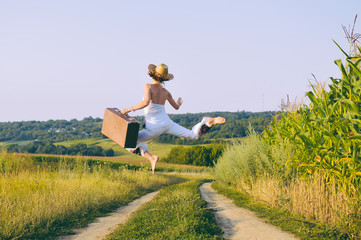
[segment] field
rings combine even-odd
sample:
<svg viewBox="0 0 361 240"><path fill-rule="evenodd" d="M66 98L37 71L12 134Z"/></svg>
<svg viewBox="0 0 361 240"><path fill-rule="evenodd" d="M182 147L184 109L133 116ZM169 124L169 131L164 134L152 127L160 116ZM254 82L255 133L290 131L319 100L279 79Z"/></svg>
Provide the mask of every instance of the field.
<svg viewBox="0 0 361 240"><path fill-rule="evenodd" d="M125 161L117 160L113 161L113 158L91 159L75 157L8 154L4 152L0 154L0 202L0 239L33 238L50 239L58 235L62 235L69 232L73 228L82 226L95 218L148 192L158 189L162 186L184 181L186 180L174 174L163 174L151 175L142 162L132 159ZM204 171L205 168L190 167L163 163L160 169L164 171L195 172ZM203 178L210 175L205 174Z"/></svg>
<svg viewBox="0 0 361 240"><path fill-rule="evenodd" d="M25 145L28 143L33 142L31 141L16 141L12 142L0 142L0 147L3 146L10 144L14 144Z"/></svg>
<svg viewBox="0 0 361 240"><path fill-rule="evenodd" d="M135 154L131 154L126 150L111 140L110 139L88 138L90 139L75 140L55 143L55 145L63 145L67 147L77 144L82 143L89 145L95 145L100 146L104 149L108 149L110 148L114 150L115 154L115 156L125 156L123 157L138 159ZM169 144L159 143L151 141L148 144L150 152L153 154L158 155L161 159L167 156L171 149L177 145Z"/></svg>
<svg viewBox="0 0 361 240"><path fill-rule="evenodd" d="M114 153L114 156L123 156L127 158L140 159L135 155L130 153L126 150L111 140L102 138L86 138L88 139L74 140L54 143L54 145L62 145L66 147L69 147L73 145L80 144L85 144L88 146L99 146L105 149L113 149ZM150 152L154 154L159 156L161 159L167 156L172 148L178 145L170 144L158 143L151 140L148 144ZM11 144L25 145L34 141L16 141L14 142L0 142L0 147L5 146Z"/></svg>

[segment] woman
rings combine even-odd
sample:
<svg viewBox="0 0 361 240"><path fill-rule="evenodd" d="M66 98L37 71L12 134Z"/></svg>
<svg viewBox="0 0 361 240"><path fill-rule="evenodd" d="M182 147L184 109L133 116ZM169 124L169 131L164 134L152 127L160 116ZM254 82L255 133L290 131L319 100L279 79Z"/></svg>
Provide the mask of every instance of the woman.
<svg viewBox="0 0 361 240"><path fill-rule="evenodd" d="M177 111L184 101L180 98L175 101L170 92L163 87L163 83L174 78L172 74L168 74L168 67L164 63L157 66L150 64L148 67L149 72L148 73L151 78L152 76L153 84L145 84L144 89L144 100L132 107L123 109L120 111L124 114L141 109L145 108L145 128L138 133L137 149L127 149L134 153L139 153L151 162L152 170L153 174L154 174L157 162L159 157L150 153L147 145L145 142L150 140L162 134L168 134L191 139L197 139L208 131L212 126L225 123L225 119L221 117L213 118L205 117L201 122L197 124L190 130L183 127L173 122L165 112L165 102L168 101Z"/></svg>

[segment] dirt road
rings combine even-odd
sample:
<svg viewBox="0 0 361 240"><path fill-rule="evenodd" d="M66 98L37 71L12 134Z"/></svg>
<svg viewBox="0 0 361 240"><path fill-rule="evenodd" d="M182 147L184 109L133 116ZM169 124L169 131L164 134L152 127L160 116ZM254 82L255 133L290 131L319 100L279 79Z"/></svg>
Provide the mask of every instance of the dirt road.
<svg viewBox="0 0 361 240"><path fill-rule="evenodd" d="M232 201L217 193L211 187L211 183L204 183L200 187L202 198L208 203L208 207L214 210L217 223L223 229L224 233L223 237L228 239L247 240L298 240L292 235L282 231L276 227L266 223L261 219L256 217L254 213L246 209L241 208L235 205ZM84 228L74 230L76 234L67 236L60 237L59 240L98 240L103 239L114 230L118 225L123 223L129 218L130 214L134 212L145 203L151 201L159 191L155 191L137 199L125 206L121 207L110 215L105 217L99 218L93 223Z"/></svg>
<svg viewBox="0 0 361 240"><path fill-rule="evenodd" d="M202 197L208 204L209 208L214 209L217 223L223 229L224 233L223 237L228 239L247 240L296 240L297 238L290 234L282 231L274 226L266 223L252 212L246 209L236 206L232 201L212 190L211 183L205 183L200 186L200 189Z"/></svg>
<svg viewBox="0 0 361 240"><path fill-rule="evenodd" d="M59 240L98 240L103 239L114 230L118 225L123 223L129 218L130 214L134 212L141 206L145 203L151 201L160 191L156 191L145 195L137 199L125 206L120 207L117 211L106 217L98 218L95 222L90 224L85 228L73 230L77 233L75 235L65 236L59 238Z"/></svg>

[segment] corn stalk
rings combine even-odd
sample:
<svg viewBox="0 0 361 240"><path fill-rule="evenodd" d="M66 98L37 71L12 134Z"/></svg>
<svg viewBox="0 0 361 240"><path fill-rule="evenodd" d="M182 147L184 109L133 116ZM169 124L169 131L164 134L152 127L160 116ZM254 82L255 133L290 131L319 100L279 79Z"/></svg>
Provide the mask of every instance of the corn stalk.
<svg viewBox="0 0 361 240"><path fill-rule="evenodd" d="M299 106L296 111L282 112L275 119L264 133L264 139L269 144L278 144L282 141L291 144L296 157L287 161L288 169L306 176L312 175L316 172L324 172L330 178L339 180L345 190L350 194L355 193L360 185L361 177L361 162L360 158L361 148L361 59L360 54L350 56L340 48L338 44L336 44L346 56L346 64L343 64L341 60L336 60L335 63L339 68L341 72L341 78L331 78L332 83L328 85L330 91L326 91L325 86L316 81L316 85L311 84L312 90L306 93L306 97L310 100L310 104ZM361 52L361 48L357 46L358 51Z"/></svg>

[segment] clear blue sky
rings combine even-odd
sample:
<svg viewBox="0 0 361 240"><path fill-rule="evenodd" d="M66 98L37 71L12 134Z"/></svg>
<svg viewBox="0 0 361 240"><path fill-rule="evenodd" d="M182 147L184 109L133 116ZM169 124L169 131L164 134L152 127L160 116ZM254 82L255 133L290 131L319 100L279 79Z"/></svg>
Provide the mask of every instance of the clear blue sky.
<svg viewBox="0 0 361 240"><path fill-rule="evenodd" d="M182 108L176 111L167 106L168 113L206 112L211 111L247 111L278 110L282 99L288 94L292 100L296 98L301 99L309 88L308 80L312 79L311 72L321 81L326 81L330 76L339 77L339 72L333 61L343 57L332 38L348 51L348 45L341 25L352 25L355 15L361 13L361 1L308 0L300 1L287 0L223 1L178 1L62 0L54 1L42 0L0 0L0 121L15 121L83 118L89 116L102 118L105 107L129 107L141 101L143 94L143 85L151 80L146 74L148 64L166 63L175 79L165 84L175 98L180 96L185 100ZM361 15L356 30L361 33Z"/></svg>

